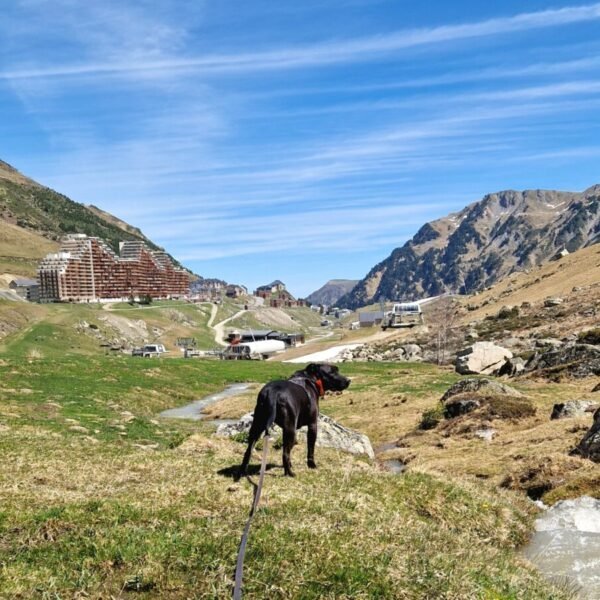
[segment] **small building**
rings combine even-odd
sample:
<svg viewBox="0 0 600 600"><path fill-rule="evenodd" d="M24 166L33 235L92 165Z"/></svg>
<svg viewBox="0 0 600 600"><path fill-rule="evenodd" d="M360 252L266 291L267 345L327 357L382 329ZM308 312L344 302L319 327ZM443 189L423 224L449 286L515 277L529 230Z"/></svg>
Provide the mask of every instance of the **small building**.
<svg viewBox="0 0 600 600"><path fill-rule="evenodd" d="M372 327L378 325L380 325L384 317L383 311L374 311L372 312L363 312L359 313L359 323L361 328L368 327Z"/></svg>
<svg viewBox="0 0 600 600"><path fill-rule="evenodd" d="M255 290L254 295L260 297L267 298L273 294L277 294L286 290L286 285L279 280L276 280L271 283L267 285L260 286Z"/></svg>
<svg viewBox="0 0 600 600"><path fill-rule="evenodd" d="M37 280L22 278L12 280L9 284L9 288L17 293L21 297L26 300L32 302L38 302L40 295L39 291L40 287L39 283Z"/></svg>
<svg viewBox="0 0 600 600"><path fill-rule="evenodd" d="M284 342L286 346L293 347L303 345L305 342L305 335L302 333L288 333L284 334L281 334L280 340Z"/></svg>
<svg viewBox="0 0 600 600"><path fill-rule="evenodd" d="M269 340L277 340L281 339L282 333L275 330L247 330L239 332L239 338L241 342L247 342Z"/></svg>
<svg viewBox="0 0 600 600"><path fill-rule="evenodd" d="M230 298L237 298L241 296L244 296L248 294L248 290L245 286L233 284L228 284L225 289L225 295Z"/></svg>

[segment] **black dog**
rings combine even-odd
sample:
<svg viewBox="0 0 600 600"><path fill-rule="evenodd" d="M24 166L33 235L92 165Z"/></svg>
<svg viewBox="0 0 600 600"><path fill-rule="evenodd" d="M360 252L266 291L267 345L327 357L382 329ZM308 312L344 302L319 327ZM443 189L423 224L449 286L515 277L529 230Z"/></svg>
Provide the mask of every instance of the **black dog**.
<svg viewBox="0 0 600 600"><path fill-rule="evenodd" d="M309 468L316 468L314 457L314 449L317 436L317 429L319 410L318 401L326 391L342 391L350 385L350 380L340 374L336 366L311 363L303 370L295 372L288 380L279 380L268 383L259 392L253 420L249 433L248 445L238 476L245 476L253 446L263 432L268 432L274 422L283 429L283 463L285 475L294 476L290 458L290 454L295 442L297 428L308 425L307 444L307 464Z"/></svg>

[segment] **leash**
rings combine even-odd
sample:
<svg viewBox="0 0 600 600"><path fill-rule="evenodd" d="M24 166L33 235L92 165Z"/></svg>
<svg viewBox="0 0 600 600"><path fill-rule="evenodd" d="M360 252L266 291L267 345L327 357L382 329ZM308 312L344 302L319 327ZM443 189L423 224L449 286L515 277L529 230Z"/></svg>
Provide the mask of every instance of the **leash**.
<svg viewBox="0 0 600 600"><path fill-rule="evenodd" d="M242 536L238 553L235 575L235 580L233 594L233 600L241 600L242 594L243 568L248 535L251 523L260 501L261 494L267 462L268 451L268 447L270 439L267 433L263 439L263 452L258 485L256 487L255 494L251 509Z"/></svg>

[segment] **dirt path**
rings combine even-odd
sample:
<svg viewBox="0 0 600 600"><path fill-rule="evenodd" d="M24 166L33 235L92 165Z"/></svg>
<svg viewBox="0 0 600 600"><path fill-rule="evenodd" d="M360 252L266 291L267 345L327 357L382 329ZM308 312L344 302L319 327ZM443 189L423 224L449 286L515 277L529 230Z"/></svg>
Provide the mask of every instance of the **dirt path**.
<svg viewBox="0 0 600 600"><path fill-rule="evenodd" d="M224 328L225 324L239 317L247 312L244 308L230 317L227 318L213 326L214 325L208 325L213 329L215 333L215 342L219 345L224 347L228 345L227 343L223 341L224 333ZM211 313L211 320L208 322L212 324L213 316Z"/></svg>

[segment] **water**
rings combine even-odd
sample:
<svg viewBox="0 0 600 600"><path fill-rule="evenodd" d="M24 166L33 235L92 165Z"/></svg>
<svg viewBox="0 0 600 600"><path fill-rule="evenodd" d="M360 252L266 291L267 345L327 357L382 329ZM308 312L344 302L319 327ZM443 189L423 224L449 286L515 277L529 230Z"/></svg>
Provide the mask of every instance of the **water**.
<svg viewBox="0 0 600 600"><path fill-rule="evenodd" d="M233 384L224 389L222 392L215 393L184 406L166 410L160 413L159 417L188 419L193 420L201 420L206 416L201 413L205 408L226 398L232 397L241 394L251 387L247 384Z"/></svg>
<svg viewBox="0 0 600 600"><path fill-rule="evenodd" d="M550 580L567 581L579 591L579 598L587 600L598 600L600 596L600 500L585 496L577 499L562 501L547 510L536 522L536 532L528 546L524 550L525 556Z"/></svg>
<svg viewBox="0 0 600 600"><path fill-rule="evenodd" d="M398 459L390 459L382 461L382 465L389 471L395 474L401 474L406 470L406 466L403 462Z"/></svg>

